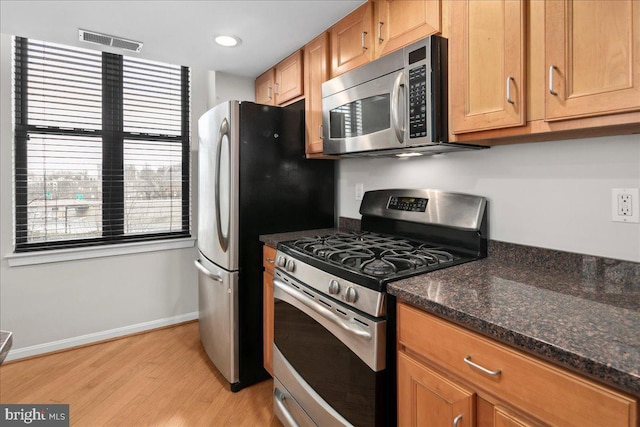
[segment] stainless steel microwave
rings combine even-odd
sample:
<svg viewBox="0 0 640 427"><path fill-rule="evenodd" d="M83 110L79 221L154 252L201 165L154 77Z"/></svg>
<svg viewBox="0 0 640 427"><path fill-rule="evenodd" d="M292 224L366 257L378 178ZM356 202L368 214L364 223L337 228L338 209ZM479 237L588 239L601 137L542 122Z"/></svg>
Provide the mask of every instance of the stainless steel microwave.
<svg viewBox="0 0 640 427"><path fill-rule="evenodd" d="M323 140L323 154L347 156L392 155L436 154L444 152L483 148L483 147L448 143L447 86L447 39L437 36L431 36L325 82L322 86Z"/></svg>

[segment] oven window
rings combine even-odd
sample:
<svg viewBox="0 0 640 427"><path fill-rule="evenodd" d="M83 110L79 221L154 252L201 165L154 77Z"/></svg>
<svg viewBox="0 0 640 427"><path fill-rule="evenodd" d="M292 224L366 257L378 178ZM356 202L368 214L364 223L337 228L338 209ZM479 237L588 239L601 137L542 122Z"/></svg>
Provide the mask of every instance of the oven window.
<svg viewBox="0 0 640 427"><path fill-rule="evenodd" d="M378 372L373 371L352 352L344 344L317 322L287 302L276 299L274 307L274 340L277 347L287 360L305 380L323 399L346 419L356 426L374 426L382 421L384 380L384 371Z"/></svg>
<svg viewBox="0 0 640 427"><path fill-rule="evenodd" d="M365 135L380 131L385 130L390 128L390 94L383 94L361 99L338 107L330 111L330 137L333 139L340 139Z"/></svg>

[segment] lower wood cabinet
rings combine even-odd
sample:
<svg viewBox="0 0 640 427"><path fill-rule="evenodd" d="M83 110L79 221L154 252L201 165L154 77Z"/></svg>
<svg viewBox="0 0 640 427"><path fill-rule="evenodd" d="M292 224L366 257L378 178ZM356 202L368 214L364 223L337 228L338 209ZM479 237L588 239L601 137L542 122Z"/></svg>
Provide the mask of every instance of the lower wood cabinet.
<svg viewBox="0 0 640 427"><path fill-rule="evenodd" d="M398 304L398 421L401 426L455 426L459 427L486 426L502 427L521 426L575 426L638 427L637 401L631 397L499 343L405 304Z"/></svg>
<svg viewBox="0 0 640 427"><path fill-rule="evenodd" d="M410 357L405 353L399 352L398 360L398 426L454 426L461 427L474 425L474 405L475 394L472 390L460 385Z"/></svg>
<svg viewBox="0 0 640 427"><path fill-rule="evenodd" d="M273 284L274 264L276 249L265 245L263 249L263 265L264 269L263 276L263 363L266 370L273 376L273 366L272 362L273 358L272 346L274 331L273 327L274 319Z"/></svg>

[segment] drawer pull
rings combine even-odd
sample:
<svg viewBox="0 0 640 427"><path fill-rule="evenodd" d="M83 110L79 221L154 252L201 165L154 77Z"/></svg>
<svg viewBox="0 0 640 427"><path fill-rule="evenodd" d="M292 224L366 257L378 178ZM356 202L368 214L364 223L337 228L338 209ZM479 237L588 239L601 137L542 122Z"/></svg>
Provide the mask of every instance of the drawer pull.
<svg viewBox="0 0 640 427"><path fill-rule="evenodd" d="M483 367L471 361L471 355L469 355L464 358L464 362L469 365L491 376L498 376L501 374L501 370L497 370L493 371Z"/></svg>
<svg viewBox="0 0 640 427"><path fill-rule="evenodd" d="M268 263L273 264L274 264L275 261L273 261L275 260L267 257L266 260Z"/></svg>
<svg viewBox="0 0 640 427"><path fill-rule="evenodd" d="M461 415L460 413L458 416L457 415L453 421L453 427L458 427L459 424L463 417L462 413Z"/></svg>

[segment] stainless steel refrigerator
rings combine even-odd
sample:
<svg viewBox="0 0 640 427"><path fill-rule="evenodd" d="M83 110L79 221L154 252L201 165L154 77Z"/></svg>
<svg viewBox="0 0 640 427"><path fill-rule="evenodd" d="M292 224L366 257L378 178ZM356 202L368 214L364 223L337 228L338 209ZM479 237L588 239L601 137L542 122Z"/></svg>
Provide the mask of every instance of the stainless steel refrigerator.
<svg viewBox="0 0 640 427"><path fill-rule="evenodd" d="M213 363L230 384L233 392L268 377L263 367L262 336L262 245L259 241L259 234L333 227L335 223L334 200L334 161L305 159L304 144L304 102L300 101L284 108L266 106L248 102L230 101L217 106L203 115L198 122L199 143L198 259L194 262L199 272L199 326L202 345Z"/></svg>

